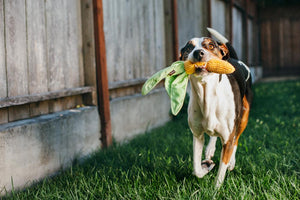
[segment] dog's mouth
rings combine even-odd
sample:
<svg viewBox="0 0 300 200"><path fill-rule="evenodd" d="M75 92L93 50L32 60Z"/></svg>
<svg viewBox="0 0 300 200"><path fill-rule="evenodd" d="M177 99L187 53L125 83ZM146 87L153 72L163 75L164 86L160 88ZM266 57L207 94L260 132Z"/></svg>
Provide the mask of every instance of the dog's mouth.
<svg viewBox="0 0 300 200"><path fill-rule="evenodd" d="M197 76L203 76L208 74L209 73L206 69L205 67L207 66L197 66L196 64L195 68L195 72L194 75Z"/></svg>

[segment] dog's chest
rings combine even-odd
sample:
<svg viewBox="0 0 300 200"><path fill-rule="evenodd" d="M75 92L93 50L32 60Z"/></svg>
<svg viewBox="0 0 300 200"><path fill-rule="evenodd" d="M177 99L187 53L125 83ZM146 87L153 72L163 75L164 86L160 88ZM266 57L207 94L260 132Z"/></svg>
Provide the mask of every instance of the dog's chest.
<svg viewBox="0 0 300 200"><path fill-rule="evenodd" d="M220 135L231 133L233 129L235 118L235 107L234 96L230 81L226 75L211 74L202 78L198 78L194 76L190 76L191 84L191 94L188 112L189 118L189 124L194 134L200 134L204 132L210 135Z"/></svg>

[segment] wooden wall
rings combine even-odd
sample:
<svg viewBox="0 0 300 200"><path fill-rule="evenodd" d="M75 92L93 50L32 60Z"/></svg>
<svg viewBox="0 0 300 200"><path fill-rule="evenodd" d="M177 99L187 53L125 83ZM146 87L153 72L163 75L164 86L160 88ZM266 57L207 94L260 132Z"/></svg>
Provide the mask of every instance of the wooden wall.
<svg viewBox="0 0 300 200"><path fill-rule="evenodd" d="M292 7L267 7L260 11L260 18L261 40L261 59L264 70L264 76L300 75L300 17L300 6L294 6Z"/></svg>
<svg viewBox="0 0 300 200"><path fill-rule="evenodd" d="M83 54L83 39L81 18L90 18L87 13L91 13L92 9L92 5L88 11L86 5L91 4L91 1L55 0L48 1L22 0L0 0L0 107L0 124L39 115L63 110L75 107L83 103L82 94L92 93L94 87L87 87L85 79L92 64L83 64L91 57L89 53ZM85 34L94 34L90 32L84 30ZM88 86L94 86L93 82Z"/></svg>

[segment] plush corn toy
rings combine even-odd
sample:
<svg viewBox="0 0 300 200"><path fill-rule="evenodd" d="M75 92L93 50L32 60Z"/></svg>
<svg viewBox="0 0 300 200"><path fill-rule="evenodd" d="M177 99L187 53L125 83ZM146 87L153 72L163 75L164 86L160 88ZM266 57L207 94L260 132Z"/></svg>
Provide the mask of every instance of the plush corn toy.
<svg viewBox="0 0 300 200"><path fill-rule="evenodd" d="M195 73L195 66L200 66L210 72L222 74L229 74L234 72L235 68L231 64L226 61L217 59L212 59L207 62L202 62L192 63L189 61L176 61L170 66L159 71L147 80L143 86L142 90L142 94L145 95L149 93L161 80L165 79L165 88L170 98L171 102L171 110L173 115L177 115L182 108L186 92L188 81L188 75Z"/></svg>
<svg viewBox="0 0 300 200"><path fill-rule="evenodd" d="M229 74L234 72L235 70L235 69L230 63L223 60L216 59L212 59L207 62L199 62L193 63L189 61L186 61L184 64L185 70L187 74L191 74L195 73L195 66L201 66L207 70L207 71L222 74Z"/></svg>

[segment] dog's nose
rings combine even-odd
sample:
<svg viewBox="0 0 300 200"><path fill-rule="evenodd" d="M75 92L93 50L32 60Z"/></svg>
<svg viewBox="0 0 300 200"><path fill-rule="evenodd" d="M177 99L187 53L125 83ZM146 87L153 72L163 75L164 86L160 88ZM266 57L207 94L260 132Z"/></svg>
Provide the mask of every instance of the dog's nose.
<svg viewBox="0 0 300 200"><path fill-rule="evenodd" d="M202 59L204 55L204 52L201 48L200 50L196 50L193 52L193 56L196 61L201 61L201 59Z"/></svg>

